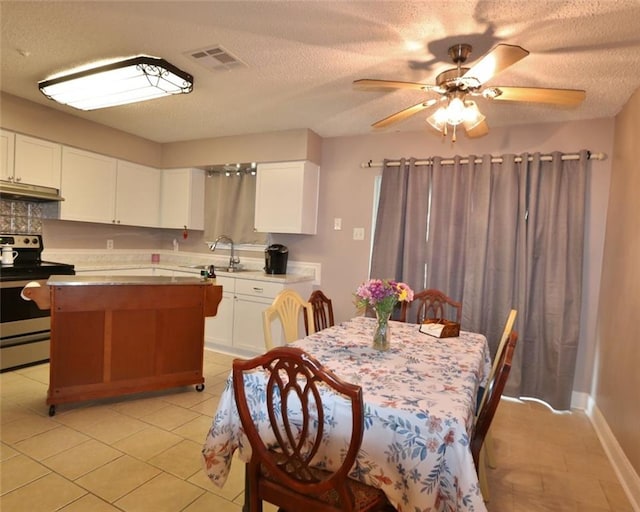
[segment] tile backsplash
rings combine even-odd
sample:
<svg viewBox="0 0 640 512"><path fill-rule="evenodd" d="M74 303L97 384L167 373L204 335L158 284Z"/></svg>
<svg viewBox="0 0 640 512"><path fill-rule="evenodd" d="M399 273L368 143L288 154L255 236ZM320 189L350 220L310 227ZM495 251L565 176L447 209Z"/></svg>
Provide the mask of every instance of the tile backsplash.
<svg viewBox="0 0 640 512"><path fill-rule="evenodd" d="M0 199L0 232L5 233L42 234L42 219L58 219L59 206L57 202L41 202L7 199Z"/></svg>

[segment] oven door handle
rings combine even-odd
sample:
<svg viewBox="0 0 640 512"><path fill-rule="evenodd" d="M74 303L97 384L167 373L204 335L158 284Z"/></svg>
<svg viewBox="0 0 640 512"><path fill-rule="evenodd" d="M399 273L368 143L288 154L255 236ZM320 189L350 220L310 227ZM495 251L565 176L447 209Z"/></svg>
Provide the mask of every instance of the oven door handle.
<svg viewBox="0 0 640 512"><path fill-rule="evenodd" d="M51 306L51 296L50 287L46 283L43 287L39 282L31 282L22 289L21 297L26 300L33 300L41 310L48 310Z"/></svg>

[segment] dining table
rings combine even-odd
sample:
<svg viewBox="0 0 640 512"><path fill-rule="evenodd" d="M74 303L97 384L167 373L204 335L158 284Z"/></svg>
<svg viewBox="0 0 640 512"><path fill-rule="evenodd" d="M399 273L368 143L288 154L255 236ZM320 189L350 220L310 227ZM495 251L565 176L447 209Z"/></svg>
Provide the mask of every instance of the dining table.
<svg viewBox="0 0 640 512"><path fill-rule="evenodd" d="M301 348L342 379L361 386L364 400L365 428L362 445L350 476L384 491L392 505L400 512L450 512L454 511L487 512L470 449L470 441L475 417L478 388L485 385L491 369L491 357L486 337L478 333L461 331L457 337L439 338L420 332L418 324L390 321L390 350L380 351L371 347L376 319L359 316L307 336L290 344ZM202 450L202 459L205 472L214 485L222 487L228 477L234 453L238 450L239 459L248 463L251 450L240 423L230 374ZM327 408L336 412L332 422L333 435L347 435L351 420L346 416L340 420L340 407ZM323 460L331 459L331 454L323 454ZM266 414L262 414L262 421L266 423Z"/></svg>

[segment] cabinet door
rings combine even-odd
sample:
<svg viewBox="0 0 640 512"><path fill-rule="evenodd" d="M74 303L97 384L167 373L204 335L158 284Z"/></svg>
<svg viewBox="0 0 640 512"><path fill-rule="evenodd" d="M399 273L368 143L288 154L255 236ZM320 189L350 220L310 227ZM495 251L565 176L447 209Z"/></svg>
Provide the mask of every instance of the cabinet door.
<svg viewBox="0 0 640 512"><path fill-rule="evenodd" d="M273 299L271 298L237 295L235 304L233 328L233 347L256 354L264 353L266 349L264 338L262 314L265 309L272 303ZM279 339L283 336L278 331L277 323L275 323L273 332L274 339Z"/></svg>
<svg viewBox="0 0 640 512"><path fill-rule="evenodd" d="M43 140L18 134L15 135L15 149L14 178L16 182L31 184L60 189L61 179L61 145Z"/></svg>
<svg viewBox="0 0 640 512"><path fill-rule="evenodd" d="M160 196L161 170L124 161L118 161L117 166L116 201L115 218L117 224L131 225L149 227L158 227L160 212Z"/></svg>
<svg viewBox="0 0 640 512"><path fill-rule="evenodd" d="M222 286L223 290L223 295L222 300L218 306L218 311L216 317L205 317L205 343L231 348L233 341L234 314L235 306L235 289L236 279L227 277L220 276L216 278L216 284Z"/></svg>
<svg viewBox="0 0 640 512"><path fill-rule="evenodd" d="M175 229L186 229L204 230L204 171L200 169L169 169L162 172L162 180L160 210L160 227Z"/></svg>
<svg viewBox="0 0 640 512"><path fill-rule="evenodd" d="M218 306L217 316L205 318L205 343L232 348L233 332L234 322L233 322L235 302L235 298L233 292L223 292L222 299Z"/></svg>
<svg viewBox="0 0 640 512"><path fill-rule="evenodd" d="M105 223L115 223L115 202L117 163L116 159L72 148L64 147L62 153L62 171L61 194L65 198L60 207L60 219Z"/></svg>
<svg viewBox="0 0 640 512"><path fill-rule="evenodd" d="M292 162L259 164L257 170L255 216L255 227L258 232L287 233L316 234L317 224L317 214L319 183L319 167L311 162Z"/></svg>
<svg viewBox="0 0 640 512"><path fill-rule="evenodd" d="M15 133L4 130L0 130L0 179L7 181L13 179L14 167L14 159Z"/></svg>

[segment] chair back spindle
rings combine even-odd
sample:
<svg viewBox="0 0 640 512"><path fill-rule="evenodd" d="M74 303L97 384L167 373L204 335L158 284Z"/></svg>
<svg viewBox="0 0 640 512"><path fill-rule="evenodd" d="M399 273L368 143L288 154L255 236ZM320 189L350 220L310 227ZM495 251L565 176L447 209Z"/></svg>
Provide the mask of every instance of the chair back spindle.
<svg viewBox="0 0 640 512"><path fill-rule="evenodd" d="M344 511L349 512L387 510L390 505L382 491L348 477L360 448L364 432L364 409L361 387L342 380L298 347L285 346L275 348L264 354L250 360L234 359L232 375L234 393L242 427L251 447L251 457L247 469L247 480L250 512L262 511L262 499L288 511ZM351 411L350 436L331 436L330 421L324 416L323 397L328 393L337 394L346 401ZM337 443L343 454L334 469L314 467L314 460L322 445L328 442ZM259 374L264 374L264 387L257 387Z"/></svg>
<svg viewBox="0 0 640 512"><path fill-rule="evenodd" d="M308 302L312 305L315 333L328 327L334 326L334 316L332 302L321 290L315 290L310 296ZM305 328L307 335L310 334L307 317L305 315Z"/></svg>

